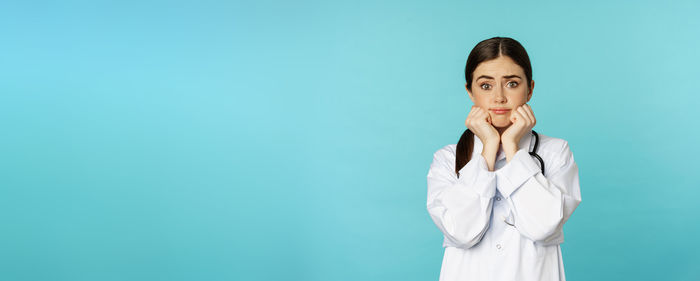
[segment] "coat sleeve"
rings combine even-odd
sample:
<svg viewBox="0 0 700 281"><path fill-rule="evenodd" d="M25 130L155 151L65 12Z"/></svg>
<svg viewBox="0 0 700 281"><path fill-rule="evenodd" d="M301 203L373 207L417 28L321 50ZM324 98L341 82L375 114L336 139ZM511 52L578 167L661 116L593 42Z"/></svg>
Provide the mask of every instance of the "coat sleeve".
<svg viewBox="0 0 700 281"><path fill-rule="evenodd" d="M459 179L454 171L454 154L444 148L435 152L427 177L428 192L427 197L427 209L433 221L441 231L448 242L461 248L469 248L477 244L482 238L488 228L492 209L492 200L496 191L496 176L494 172L488 170L486 161L481 154L473 155L471 160L461 169Z"/></svg>
<svg viewBox="0 0 700 281"><path fill-rule="evenodd" d="M497 177L497 188L502 195L506 197L512 211L515 226L523 236L527 237L537 243L548 245L559 244L563 242L563 226L580 203L581 199L578 168L567 141L564 142L558 153L560 161L554 164L551 175L543 176L537 160L529 154L526 149L518 150L511 161L502 168L496 171Z"/></svg>

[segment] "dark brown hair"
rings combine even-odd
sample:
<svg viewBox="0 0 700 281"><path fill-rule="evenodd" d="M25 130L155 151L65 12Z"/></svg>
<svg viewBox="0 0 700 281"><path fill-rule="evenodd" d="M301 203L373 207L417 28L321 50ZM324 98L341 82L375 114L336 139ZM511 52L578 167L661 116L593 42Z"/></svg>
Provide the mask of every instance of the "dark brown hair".
<svg viewBox="0 0 700 281"><path fill-rule="evenodd" d="M528 88L531 84L532 74L532 70L528 54L523 46L517 41L511 38L505 37L494 37L480 42L473 48L468 57L465 68L465 72L466 88L471 92L473 73L479 64L485 61L495 59L501 56L508 56L524 70ZM474 142L474 134L467 128L458 141L456 149L455 172L459 178L459 172L472 157Z"/></svg>

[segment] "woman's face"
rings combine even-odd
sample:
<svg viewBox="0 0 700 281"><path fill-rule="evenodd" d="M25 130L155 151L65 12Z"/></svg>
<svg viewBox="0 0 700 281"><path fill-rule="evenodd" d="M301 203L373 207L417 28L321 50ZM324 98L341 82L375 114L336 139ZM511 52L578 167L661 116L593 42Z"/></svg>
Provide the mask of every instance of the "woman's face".
<svg viewBox="0 0 700 281"><path fill-rule="evenodd" d="M500 56L498 58L480 63L475 70L472 77L472 92L466 89L474 105L488 111L494 127L501 128L508 127L512 124L510 120L511 113L515 108L524 104L530 100L534 86L534 80L531 81L531 86L527 88L526 81L526 77L523 69L508 56ZM493 110L497 108L503 108L510 109L502 113Z"/></svg>

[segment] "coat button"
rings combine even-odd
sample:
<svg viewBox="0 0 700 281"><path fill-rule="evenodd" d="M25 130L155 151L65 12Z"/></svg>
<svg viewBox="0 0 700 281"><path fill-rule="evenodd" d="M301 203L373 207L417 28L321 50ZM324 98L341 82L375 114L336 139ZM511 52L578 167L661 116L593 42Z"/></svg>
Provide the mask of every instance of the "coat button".
<svg viewBox="0 0 700 281"><path fill-rule="evenodd" d="M499 244L498 244L495 246L499 249L501 249L501 245Z"/></svg>
<svg viewBox="0 0 700 281"><path fill-rule="evenodd" d="M497 196L496 199L498 201L502 200L501 199L501 197Z"/></svg>

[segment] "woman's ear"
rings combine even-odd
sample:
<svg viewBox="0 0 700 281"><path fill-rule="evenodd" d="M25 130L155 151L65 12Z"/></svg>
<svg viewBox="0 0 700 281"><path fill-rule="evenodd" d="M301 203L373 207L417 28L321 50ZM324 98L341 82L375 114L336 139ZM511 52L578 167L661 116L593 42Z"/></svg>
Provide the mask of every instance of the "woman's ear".
<svg viewBox="0 0 700 281"><path fill-rule="evenodd" d="M528 89L527 101L529 102L530 98L531 99L533 92L535 81L533 80L531 80L531 84L529 90Z"/></svg>
<svg viewBox="0 0 700 281"><path fill-rule="evenodd" d="M472 94L468 88L466 82L465 85L465 89L467 92L472 102L474 102L474 99Z"/></svg>

